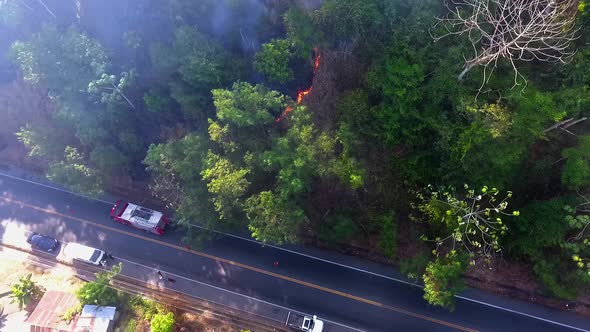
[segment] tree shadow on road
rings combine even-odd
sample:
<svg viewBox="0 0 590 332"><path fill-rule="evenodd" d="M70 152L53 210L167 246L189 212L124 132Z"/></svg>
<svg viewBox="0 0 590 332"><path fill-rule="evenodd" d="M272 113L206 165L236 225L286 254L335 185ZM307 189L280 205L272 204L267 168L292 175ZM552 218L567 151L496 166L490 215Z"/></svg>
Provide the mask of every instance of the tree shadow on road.
<svg viewBox="0 0 590 332"><path fill-rule="evenodd" d="M7 319L7 314L4 313L4 309L3 305L0 304L0 331L5 327L5 323Z"/></svg>

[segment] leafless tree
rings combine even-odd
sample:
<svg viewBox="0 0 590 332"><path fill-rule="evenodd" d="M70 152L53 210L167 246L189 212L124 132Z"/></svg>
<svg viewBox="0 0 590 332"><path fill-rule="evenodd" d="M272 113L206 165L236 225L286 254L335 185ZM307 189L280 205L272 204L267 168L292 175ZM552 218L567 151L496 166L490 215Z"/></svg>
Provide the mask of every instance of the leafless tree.
<svg viewBox="0 0 590 332"><path fill-rule="evenodd" d="M484 67L484 75L481 88L486 84L497 65L498 59L507 59L511 64L514 71L514 86L519 85L519 79L526 84L526 78L519 72L516 61L524 61L567 62L576 52L570 48L571 41L575 39L578 30L575 26L575 19L579 0L451 0L445 4L450 11L446 17L438 18L433 30L443 32L432 37L436 40L452 35L467 35L473 50L473 54L470 59L465 59L464 68L457 78L461 81L472 68L480 65Z"/></svg>
<svg viewBox="0 0 590 332"><path fill-rule="evenodd" d="M3 0L5 1L0 0L0 9L1 11L3 6L9 6L12 4L20 5L20 7L30 11L35 12L34 5L29 4L26 0ZM47 5L43 0L37 0L37 1L44 9L44 10L54 18L56 18L56 16L54 13Z"/></svg>

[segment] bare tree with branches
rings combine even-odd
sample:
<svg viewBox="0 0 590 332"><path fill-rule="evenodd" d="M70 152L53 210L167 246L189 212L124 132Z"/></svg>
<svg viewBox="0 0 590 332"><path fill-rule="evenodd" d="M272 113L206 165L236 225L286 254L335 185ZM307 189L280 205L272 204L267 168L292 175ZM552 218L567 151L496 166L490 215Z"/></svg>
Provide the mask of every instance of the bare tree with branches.
<svg viewBox="0 0 590 332"><path fill-rule="evenodd" d="M576 52L570 48L570 42L576 38L578 29L574 26L579 0L450 0L446 5L450 13L445 17L439 18L432 31L443 31L439 36L433 35L435 41L451 35L467 35L474 53L470 59L465 59L465 65L457 80L462 80L471 69L477 66L484 66L484 75L481 88L486 84L497 65L499 59L507 59L511 64L514 71L514 86L519 85L519 78L526 83L524 76L519 72L516 62L521 61L567 62Z"/></svg>
<svg viewBox="0 0 590 332"><path fill-rule="evenodd" d="M485 186L478 192L464 184L465 195L458 195L453 187L439 187L437 191L430 185L426 193L418 193L417 197L420 201L416 208L426 217L428 222L441 230L433 240L422 235L422 239L436 244L435 254L438 255L441 251L445 252L462 248L470 254L476 254L490 259L497 253L501 253L500 239L508 232L508 228L501 218L512 216L519 216L519 211L508 212L508 201L512 196L511 191L503 194L495 188L489 188Z"/></svg>

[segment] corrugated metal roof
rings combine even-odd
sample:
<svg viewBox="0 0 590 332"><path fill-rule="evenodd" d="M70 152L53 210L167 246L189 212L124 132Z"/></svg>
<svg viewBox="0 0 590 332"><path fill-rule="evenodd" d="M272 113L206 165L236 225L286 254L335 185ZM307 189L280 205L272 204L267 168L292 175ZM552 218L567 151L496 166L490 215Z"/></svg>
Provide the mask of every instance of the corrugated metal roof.
<svg viewBox="0 0 590 332"><path fill-rule="evenodd" d="M64 292L54 291L47 291L29 317L25 322L30 324L30 331L33 332L63 332L72 331L76 321L73 321L68 324L60 318L69 309L79 304L79 302L73 294Z"/></svg>

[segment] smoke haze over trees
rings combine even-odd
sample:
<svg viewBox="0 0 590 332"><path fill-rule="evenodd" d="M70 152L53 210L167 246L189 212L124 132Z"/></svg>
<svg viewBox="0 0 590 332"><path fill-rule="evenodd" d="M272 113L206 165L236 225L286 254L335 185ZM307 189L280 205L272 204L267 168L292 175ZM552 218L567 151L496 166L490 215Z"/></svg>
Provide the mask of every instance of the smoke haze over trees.
<svg viewBox="0 0 590 332"><path fill-rule="evenodd" d="M588 209L590 181L590 128L585 120L590 111L590 57L587 2L582 0L465 0L446 3L441 0L91 0L0 0L0 96L5 136L15 137L50 179L81 192L99 196L125 179L131 183L149 183L150 192L173 211L189 242L203 239L192 225L250 233L257 240L278 244L303 242L337 248L357 247L401 265L404 271L425 281L428 302L452 308L452 295L462 288L461 273L502 259L529 265L548 295L573 300L590 286L590 218ZM521 24L535 23L535 30L523 43L496 20L481 23L479 30L460 17L482 17L475 4L500 17L516 14L498 9L529 11Z"/></svg>

